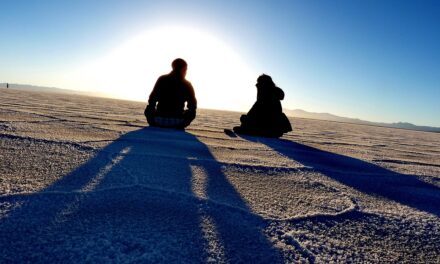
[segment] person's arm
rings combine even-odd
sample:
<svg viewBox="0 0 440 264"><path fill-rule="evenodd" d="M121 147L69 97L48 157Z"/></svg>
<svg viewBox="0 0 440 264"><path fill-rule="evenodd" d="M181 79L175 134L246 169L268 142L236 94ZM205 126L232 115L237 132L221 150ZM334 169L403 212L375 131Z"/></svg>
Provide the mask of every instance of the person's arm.
<svg viewBox="0 0 440 264"><path fill-rule="evenodd" d="M155 125L155 119L156 105L159 99L159 95L162 85L162 81L163 83L162 77L159 77L154 87L152 92L150 94L147 106L144 112L145 117L146 115L147 120L150 125Z"/></svg>
<svg viewBox="0 0 440 264"><path fill-rule="evenodd" d="M155 84L155 85L151 93L150 94L149 98L148 103L149 106L155 109L157 101L159 100L159 94L162 86L163 78L161 77L159 77Z"/></svg>
<svg viewBox="0 0 440 264"><path fill-rule="evenodd" d="M187 88L188 90L188 92L187 107L189 111L191 111L195 112L197 108L197 101L196 99L194 90L192 84L188 82Z"/></svg>

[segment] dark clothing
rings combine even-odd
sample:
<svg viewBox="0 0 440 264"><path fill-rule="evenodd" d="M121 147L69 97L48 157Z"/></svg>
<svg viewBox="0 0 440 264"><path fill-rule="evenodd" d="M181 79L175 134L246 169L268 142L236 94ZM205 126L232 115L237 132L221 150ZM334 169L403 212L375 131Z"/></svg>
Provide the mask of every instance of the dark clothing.
<svg viewBox="0 0 440 264"><path fill-rule="evenodd" d="M147 108L145 110L145 115L149 124L153 126L161 126L160 122L155 121L155 117L166 118L173 118L182 119L183 121L181 125L175 126L178 128L182 128L187 126L192 122L196 115L197 103L195 96L194 90L190 82L180 77L177 73L172 72L169 74L159 77L150 95ZM185 102L187 108L185 111Z"/></svg>
<svg viewBox="0 0 440 264"><path fill-rule="evenodd" d="M190 82L181 78L176 74L171 73L160 77L159 77L151 93L148 101L149 105L156 106L156 115L163 117L182 117L184 113L185 101L187 104L188 110L196 112L197 102L195 96L194 90Z"/></svg>
<svg viewBox="0 0 440 264"><path fill-rule="evenodd" d="M173 117L164 117L158 116L156 115L156 111L148 106L147 107L144 113L150 126L154 126L168 128L172 128L183 129L189 125L195 118L195 111L185 110L183 115L184 116L175 118Z"/></svg>
<svg viewBox="0 0 440 264"><path fill-rule="evenodd" d="M242 115L241 119L241 127L234 127L234 131L238 133L269 137L281 137L283 133L286 133L293 130L287 116L282 112L282 108L280 100L284 100L284 92L278 87L269 88L259 88L257 94L257 100L247 114L248 115Z"/></svg>
<svg viewBox="0 0 440 264"><path fill-rule="evenodd" d="M258 88L257 89L257 102L260 101L264 101L268 102L271 101L275 102L281 107L280 99L281 100L283 100L285 95L282 89L278 87L274 87L270 89Z"/></svg>

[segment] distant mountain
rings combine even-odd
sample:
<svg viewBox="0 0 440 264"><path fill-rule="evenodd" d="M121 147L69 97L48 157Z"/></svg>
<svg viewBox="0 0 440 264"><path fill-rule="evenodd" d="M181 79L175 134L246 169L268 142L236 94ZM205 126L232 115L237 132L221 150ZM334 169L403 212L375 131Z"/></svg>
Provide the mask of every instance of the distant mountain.
<svg viewBox="0 0 440 264"><path fill-rule="evenodd" d="M292 110L284 109L284 113L288 116L302 118L303 118L332 121L348 123L367 125L387 127L404 129L440 133L440 127L419 126L409 123L405 122L389 123L384 123L367 121L355 118L350 118L337 116L329 113L319 113L309 112L299 109ZM98 97L110 97L103 93L91 92L80 91L57 88L22 84L13 84L9 83L9 88L19 90L41 92L49 92L67 94L71 94L91 96ZM0 88L6 88L6 83L0 83Z"/></svg>
<svg viewBox="0 0 440 264"><path fill-rule="evenodd" d="M405 129L430 132L435 132L440 133L440 128L436 127L422 126L418 126L407 122L387 123L375 122L367 121L355 118L342 117L327 113L319 113L309 112L299 109L292 110L285 109L283 110L287 116L312 119L332 121L348 123L367 125L387 127Z"/></svg>
<svg viewBox="0 0 440 264"><path fill-rule="evenodd" d="M9 89L40 92L50 92L54 93L71 94L81 95L103 97L109 97L102 93L92 92L80 91L64 89L52 87L37 86L33 85L19 84L13 84L9 83ZM6 88L6 83L0 83L0 88Z"/></svg>

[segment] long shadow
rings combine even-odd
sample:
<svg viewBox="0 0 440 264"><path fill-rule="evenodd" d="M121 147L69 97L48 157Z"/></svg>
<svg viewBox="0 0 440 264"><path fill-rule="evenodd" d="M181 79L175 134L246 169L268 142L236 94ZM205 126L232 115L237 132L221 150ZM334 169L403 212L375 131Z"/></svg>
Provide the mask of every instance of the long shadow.
<svg viewBox="0 0 440 264"><path fill-rule="evenodd" d="M207 147L191 133L148 127L127 133L97 152L93 158L41 191L30 195L14 195L0 198L0 205L19 205L10 210L6 217L0 218L0 262L69 262L98 261L189 262L194 263L205 262L215 254L229 261L238 262L281 262L281 256L263 234L264 221L252 213L246 203L224 174L221 167ZM194 193L194 167L202 168L206 176L204 190L206 198L197 197Z"/></svg>
<svg viewBox="0 0 440 264"><path fill-rule="evenodd" d="M369 195L382 197L440 217L440 189L436 186L420 180L417 176L398 173L368 162L358 159L322 150L295 142L284 139L278 139L260 138L248 136L240 136L250 141L258 142L266 145L279 153L312 169L341 183Z"/></svg>

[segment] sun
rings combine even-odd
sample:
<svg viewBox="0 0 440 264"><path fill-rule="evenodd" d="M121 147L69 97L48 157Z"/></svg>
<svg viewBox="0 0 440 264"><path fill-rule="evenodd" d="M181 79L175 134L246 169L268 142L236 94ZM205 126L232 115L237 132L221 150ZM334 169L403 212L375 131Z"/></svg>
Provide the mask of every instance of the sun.
<svg viewBox="0 0 440 264"><path fill-rule="evenodd" d="M184 58L188 63L187 79L193 84L200 107L216 109L239 110L243 111L250 107L255 97L255 89L254 84L258 74L254 72L235 50L219 39L212 35L193 28L170 26L153 29L144 32L122 44L107 55L79 68L74 75L81 87L100 92L119 98L141 101L146 101L158 77L171 71L171 61L177 58Z"/></svg>

